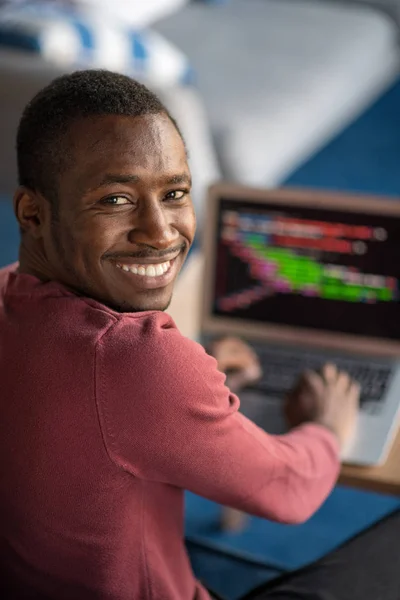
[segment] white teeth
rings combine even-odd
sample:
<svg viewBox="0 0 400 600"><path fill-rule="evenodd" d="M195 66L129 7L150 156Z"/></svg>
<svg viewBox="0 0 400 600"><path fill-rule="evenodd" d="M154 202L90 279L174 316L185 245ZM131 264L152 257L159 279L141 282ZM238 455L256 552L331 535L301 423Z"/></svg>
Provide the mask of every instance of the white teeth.
<svg viewBox="0 0 400 600"><path fill-rule="evenodd" d="M146 269L146 275L152 277L154 277L156 274L156 270L154 266L148 266Z"/></svg>
<svg viewBox="0 0 400 600"><path fill-rule="evenodd" d="M166 261L168 262L151 265L125 265L117 264L118 267L126 272L130 272L137 275L151 277L157 277L162 275L168 271L170 267L170 261Z"/></svg>

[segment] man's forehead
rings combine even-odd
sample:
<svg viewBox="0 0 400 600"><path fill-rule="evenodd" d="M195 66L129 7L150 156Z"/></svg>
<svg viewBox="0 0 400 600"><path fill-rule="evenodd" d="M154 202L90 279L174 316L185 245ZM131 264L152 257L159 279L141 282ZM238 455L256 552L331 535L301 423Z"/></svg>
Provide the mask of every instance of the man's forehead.
<svg viewBox="0 0 400 600"><path fill-rule="evenodd" d="M115 178L131 177L132 183L134 175L140 177L144 171L153 172L156 177L167 179L190 179L190 174L185 147L182 138L169 118L163 115L151 116L159 118L159 123L140 117L131 118L121 117L102 117L85 124L80 130L76 144L74 139L74 159L70 176L77 180L82 191L102 185L103 180Z"/></svg>
<svg viewBox="0 0 400 600"><path fill-rule="evenodd" d="M116 115L110 115L86 118L79 120L72 125L68 132L69 140L76 149L93 153L101 153L109 150L110 146L118 145L118 151L122 153L147 151L151 148L154 152L159 148L165 150L172 149L176 152L186 153L184 143L174 124L166 114L160 114L131 117Z"/></svg>

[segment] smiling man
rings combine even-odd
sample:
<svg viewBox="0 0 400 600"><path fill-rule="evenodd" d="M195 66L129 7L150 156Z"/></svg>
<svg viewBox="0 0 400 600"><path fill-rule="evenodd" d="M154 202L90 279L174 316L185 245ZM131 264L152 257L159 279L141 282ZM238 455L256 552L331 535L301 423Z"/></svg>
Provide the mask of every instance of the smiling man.
<svg viewBox="0 0 400 600"><path fill-rule="evenodd" d="M245 380L257 373L257 360L239 340L218 341L213 348L217 361L196 344L184 338L164 311L170 302L174 284L195 235L195 218L190 197L190 177L185 146L176 123L153 93L128 77L103 71L83 71L57 79L34 98L24 112L19 126L17 147L20 184L13 201L21 230L20 263L0 271L0 590L1 598L64 600L204 600L211 596L192 574L183 539L183 491L187 489L240 510L286 522L301 522L317 509L332 489L339 470L339 449L355 423L359 388L347 375L328 365L321 374L307 373L287 400L287 418L292 430L283 437L268 436L238 412L239 400L226 386L222 369L238 368ZM274 588L259 592L256 597L309 598L310 589L324 599L327 582L336 580L338 559L326 579L319 577L320 569L298 574ZM373 535L380 556L397 530L395 515ZM376 561L372 555L370 569L379 583L387 572L396 574L394 560ZM359 545L340 551L346 565L361 554ZM366 584L357 598L376 600L380 592ZM353 599L346 581L334 599Z"/></svg>
<svg viewBox="0 0 400 600"><path fill-rule="evenodd" d="M170 302L173 284L195 235L195 218L190 196L191 180L184 143L176 125L157 99L137 84L138 97L135 103L118 106L118 99L113 97L112 83L103 75L98 74L88 79L81 75L59 81L50 94L46 89L28 107L21 121L17 143L22 186L15 198L16 213L21 225L30 235L23 236L20 259L20 272L37 275L42 279L61 281L70 288L120 311L164 310ZM97 75L99 90L86 89L85 106L75 97L77 84L92 86ZM64 109L57 105L56 93L63 95ZM44 124L40 120L45 114L50 122ZM115 85L125 80L115 79ZM104 88L103 77L109 84Z"/></svg>

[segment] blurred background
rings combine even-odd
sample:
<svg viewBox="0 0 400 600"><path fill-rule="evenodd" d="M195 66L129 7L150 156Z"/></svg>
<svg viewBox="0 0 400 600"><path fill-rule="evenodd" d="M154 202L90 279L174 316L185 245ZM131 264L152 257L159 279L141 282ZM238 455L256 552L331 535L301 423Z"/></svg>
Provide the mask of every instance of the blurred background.
<svg viewBox="0 0 400 600"><path fill-rule="evenodd" d="M371 193L392 197L395 202L400 190L400 0L37 0L0 0L0 267L17 259L18 231L12 212L11 197L16 184L15 134L22 109L32 96L55 76L81 68L104 68L122 72L141 80L155 90L180 125L187 142L194 182L193 196L201 228L205 226L203 215L205 191L209 184L221 178L252 185L270 187L289 185ZM399 504L398 499L338 487L315 517L302 526L283 526L256 519L248 519L244 531L227 533L219 527L220 506L187 494L186 522L192 561L197 575L227 599L233 600L270 577L313 561Z"/></svg>

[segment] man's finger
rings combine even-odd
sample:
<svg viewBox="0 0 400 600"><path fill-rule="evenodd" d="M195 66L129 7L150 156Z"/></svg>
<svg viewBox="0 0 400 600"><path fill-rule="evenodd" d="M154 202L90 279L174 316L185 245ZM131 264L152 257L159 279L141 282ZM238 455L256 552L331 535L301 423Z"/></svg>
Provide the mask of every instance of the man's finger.
<svg viewBox="0 0 400 600"><path fill-rule="evenodd" d="M335 382L338 376L338 371L336 366L332 363L326 363L322 368L322 375L325 380L327 383L331 383Z"/></svg>
<svg viewBox="0 0 400 600"><path fill-rule="evenodd" d="M226 380L226 384L231 390L231 391L235 392L249 384L254 382L258 380L262 373L260 367L256 365L252 365L244 369L242 369L228 375Z"/></svg>
<svg viewBox="0 0 400 600"><path fill-rule="evenodd" d="M361 389L361 388L360 384L356 381L352 380L351 383L350 387L349 394L352 400L359 404Z"/></svg>
<svg viewBox="0 0 400 600"><path fill-rule="evenodd" d="M246 370L256 371L261 374L261 368L259 360L257 358L247 354L243 353L244 354L222 356L218 357L218 361L219 367L222 371L234 370L241 371Z"/></svg>
<svg viewBox="0 0 400 600"><path fill-rule="evenodd" d="M341 371L338 374L336 381L337 388L343 392L343 393L347 393L349 390L351 386L351 381L350 377L347 372Z"/></svg>
<svg viewBox="0 0 400 600"><path fill-rule="evenodd" d="M315 371L310 370L306 370L303 374L301 379L302 383L309 387L318 394L322 394L324 386L324 382L320 374Z"/></svg>

